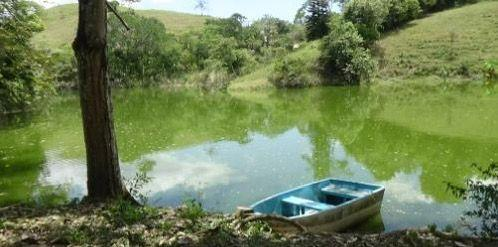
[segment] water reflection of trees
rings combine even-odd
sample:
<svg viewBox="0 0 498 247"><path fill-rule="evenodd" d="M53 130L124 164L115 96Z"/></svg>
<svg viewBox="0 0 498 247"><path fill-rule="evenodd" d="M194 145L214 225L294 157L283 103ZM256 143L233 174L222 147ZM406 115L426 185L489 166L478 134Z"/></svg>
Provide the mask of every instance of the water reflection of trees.
<svg viewBox="0 0 498 247"><path fill-rule="evenodd" d="M194 92L167 92L155 90L130 90L117 93L115 99L116 123L120 156L123 161L135 161L147 154L161 151L176 150L211 142L225 140L236 141L242 144L250 142L251 134L255 132L272 138L293 129L298 129L300 133L308 137L311 148L311 154L305 157L317 179L328 177L334 169L345 170L348 165L335 159L332 152L336 142L340 143L348 154L363 165L378 180L386 181L395 177L396 173L422 170L420 178L423 192L438 201L445 202L454 200L445 190L444 181L456 182L471 174L468 165L474 162L485 163L491 159L498 160L498 142L475 139L464 139L430 134L399 126L377 119L377 115L388 105L391 109L404 101L388 100L371 93L367 89L351 88L323 88L307 90L295 90L258 94L253 92L235 97L225 94L202 95ZM43 162L43 153L48 150L59 149L66 158L84 158L80 120L77 99L70 99L55 105L47 117L43 116L27 130L18 130L30 140L45 140L32 146L21 143L13 147L13 157L22 157L26 152L34 156L27 161L20 159L14 161L17 171L8 171L0 164L2 174L25 176L34 181ZM2 140L14 140L18 132L11 130L2 131ZM12 145L6 141L0 141L0 155L5 155L5 150ZM22 175L23 163L30 169L29 175ZM40 133L33 137L25 133Z"/></svg>
<svg viewBox="0 0 498 247"><path fill-rule="evenodd" d="M30 201L33 194L32 192L36 184L44 162L44 151L41 145L41 139L40 134L28 127L23 127L6 130L0 130L0 206L16 203Z"/></svg>

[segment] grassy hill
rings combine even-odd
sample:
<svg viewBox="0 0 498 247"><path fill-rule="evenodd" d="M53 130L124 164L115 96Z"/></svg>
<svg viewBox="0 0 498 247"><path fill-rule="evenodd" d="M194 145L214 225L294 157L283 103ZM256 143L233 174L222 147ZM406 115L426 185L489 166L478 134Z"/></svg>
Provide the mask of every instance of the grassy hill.
<svg viewBox="0 0 498 247"><path fill-rule="evenodd" d="M376 55L380 65L379 81L396 81L401 80L417 84L439 84L442 78L457 80L463 79L470 80L480 80L482 67L484 62L491 59L498 59L498 1L486 1L433 14L421 19L410 22L402 29L387 34L376 44L379 48ZM267 78L271 70L271 66L263 66L262 68L233 81L230 87L234 91L242 89L255 90L255 89L272 87ZM289 55L300 57L308 61L315 59L319 56L318 43L306 44L306 45Z"/></svg>
<svg viewBox="0 0 498 247"><path fill-rule="evenodd" d="M482 2L433 14L433 15L411 22L405 28L388 34L378 43L385 56L380 59L381 64L380 75L385 78L400 77L404 78L436 75L442 77L460 77L474 79L479 79L481 73L480 70L487 59L498 59L498 1Z"/></svg>
<svg viewBox="0 0 498 247"><path fill-rule="evenodd" d="M58 48L70 44L74 38L76 30L78 13L77 4L66 4L50 8L44 11L42 18L45 26L45 30L35 36L33 42L41 47L54 48ZM138 13L144 16L155 18L162 22L165 26L167 30L173 33L181 33L193 29L200 28L208 17L204 16L181 13L169 11L157 10L137 10Z"/></svg>

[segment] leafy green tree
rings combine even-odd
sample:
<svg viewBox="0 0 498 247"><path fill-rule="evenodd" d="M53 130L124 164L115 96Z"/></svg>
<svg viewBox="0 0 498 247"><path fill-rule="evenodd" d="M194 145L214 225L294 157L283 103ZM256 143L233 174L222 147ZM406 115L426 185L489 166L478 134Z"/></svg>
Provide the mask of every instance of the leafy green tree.
<svg viewBox="0 0 498 247"><path fill-rule="evenodd" d="M118 19L113 15L109 15L108 22L108 47L109 77L111 85L122 87L145 86L159 83L161 79L168 78L178 71L179 67L178 61L179 61L181 47L172 34L168 34L163 24L154 18L148 18L138 15L132 9L119 13L131 28L128 32Z"/></svg>
<svg viewBox="0 0 498 247"><path fill-rule="evenodd" d="M380 38L380 33L385 19L388 14L388 7L383 0L352 0L346 3L344 11L344 19L353 23L357 29L359 33L368 45L373 44L376 40Z"/></svg>
<svg viewBox="0 0 498 247"><path fill-rule="evenodd" d="M265 15L264 17L254 22L252 25L257 33L259 33L259 38L261 39L263 46L267 47L276 46L281 38L286 34L290 33L290 26L287 22L271 16Z"/></svg>
<svg viewBox="0 0 498 247"><path fill-rule="evenodd" d="M331 83L336 84L342 84L349 85L358 84L363 81L369 81L376 68L376 63L372 58L368 50L363 47L363 40L356 29L352 22L345 21L341 16L334 16L330 22L331 32L323 40L320 47L321 53L319 61L323 74L325 78L331 78Z"/></svg>
<svg viewBox="0 0 498 247"><path fill-rule="evenodd" d="M29 1L21 0L5 0L0 2L0 114L6 112L24 110L32 106L36 102L52 92L51 77L44 68L46 62L46 58L45 54L37 50L31 45L30 40L34 34L43 30L43 26L39 17L40 7Z"/></svg>
<svg viewBox="0 0 498 247"><path fill-rule="evenodd" d="M397 28L410 21L416 19L420 15L421 11L420 5L418 0L385 0L388 7L388 13L382 25L384 30L391 30Z"/></svg>
<svg viewBox="0 0 498 247"><path fill-rule="evenodd" d="M210 19L206 21L205 32L216 34L220 35L224 37L232 37L238 40L242 39L244 31L244 23L246 22L247 18L237 13L230 16L232 17L226 18L214 19Z"/></svg>
<svg viewBox="0 0 498 247"><path fill-rule="evenodd" d="M329 33L329 28L328 23L330 16L330 8L328 0L310 0L308 6L307 10L308 14L306 17L306 31L308 40L314 40L319 39L323 37Z"/></svg>

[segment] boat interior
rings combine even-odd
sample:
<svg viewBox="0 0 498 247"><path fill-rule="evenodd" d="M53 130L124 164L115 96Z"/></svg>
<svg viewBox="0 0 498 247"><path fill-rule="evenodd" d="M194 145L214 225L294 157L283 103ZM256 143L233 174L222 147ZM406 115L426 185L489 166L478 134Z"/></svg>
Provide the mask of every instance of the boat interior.
<svg viewBox="0 0 498 247"><path fill-rule="evenodd" d="M305 186L286 192L282 193L253 205L253 209L256 213L267 214L273 214L280 215L291 218L315 214L324 211L337 207L357 198L367 196L382 187L380 186L371 185L338 180L328 180Z"/></svg>

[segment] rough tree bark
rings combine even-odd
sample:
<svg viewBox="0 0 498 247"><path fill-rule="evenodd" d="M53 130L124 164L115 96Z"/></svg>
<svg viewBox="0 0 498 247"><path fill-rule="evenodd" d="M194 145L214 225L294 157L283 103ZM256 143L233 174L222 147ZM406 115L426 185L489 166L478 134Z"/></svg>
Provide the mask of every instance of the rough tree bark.
<svg viewBox="0 0 498 247"><path fill-rule="evenodd" d="M112 105L110 95L110 88L107 78L106 37L107 29L106 25L107 13L105 0L79 0L79 18L77 34L73 47L78 63L78 69L80 89L80 95L87 162L87 184L89 201L106 201L121 198L130 198L129 194L124 186L121 178L112 112Z"/></svg>

